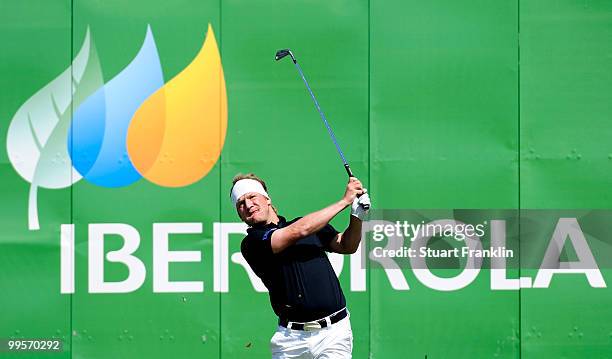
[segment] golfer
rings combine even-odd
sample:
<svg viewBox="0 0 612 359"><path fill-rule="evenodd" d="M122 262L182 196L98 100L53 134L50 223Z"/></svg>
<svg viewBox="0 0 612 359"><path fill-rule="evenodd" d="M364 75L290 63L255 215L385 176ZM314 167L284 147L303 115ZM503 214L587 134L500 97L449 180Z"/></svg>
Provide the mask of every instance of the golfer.
<svg viewBox="0 0 612 359"><path fill-rule="evenodd" d="M279 319L277 331L273 336L270 344L273 358L351 358L353 337L345 297L325 251L346 254L354 253L358 248L361 237L362 221L367 212L362 206L370 203L369 197L358 178L351 177L340 200L320 210L289 221L278 214L267 191L265 182L253 174L238 175L234 178L230 196L242 221L249 225L246 236L241 243L241 252L253 271L260 277L268 290L272 307ZM351 209L350 222L345 231L339 234L328 222L349 205Z"/></svg>

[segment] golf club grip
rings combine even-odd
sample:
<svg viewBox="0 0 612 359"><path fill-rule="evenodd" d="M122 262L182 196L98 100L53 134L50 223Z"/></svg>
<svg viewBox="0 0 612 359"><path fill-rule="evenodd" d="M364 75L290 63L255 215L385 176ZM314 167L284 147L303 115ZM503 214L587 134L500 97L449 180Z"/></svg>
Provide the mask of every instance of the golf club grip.
<svg viewBox="0 0 612 359"><path fill-rule="evenodd" d="M347 173L349 177L354 177L354 176L348 164L349 163L345 163L344 166Z"/></svg>
<svg viewBox="0 0 612 359"><path fill-rule="evenodd" d="M345 163L344 166L347 173L349 177L355 177L352 172L348 163ZM370 205L368 204L360 204L360 205L363 209L368 210L370 207ZM361 197L361 195L357 196L360 197Z"/></svg>

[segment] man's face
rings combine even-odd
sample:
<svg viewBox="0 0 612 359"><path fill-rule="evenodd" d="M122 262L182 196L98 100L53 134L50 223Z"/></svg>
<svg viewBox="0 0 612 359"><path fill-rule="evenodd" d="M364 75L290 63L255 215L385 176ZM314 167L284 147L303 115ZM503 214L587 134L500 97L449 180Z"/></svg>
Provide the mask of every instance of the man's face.
<svg viewBox="0 0 612 359"><path fill-rule="evenodd" d="M269 199L263 195L255 192L250 192L240 197L236 203L236 208L239 215L242 220L249 225L252 225L260 223L266 223L271 209L271 203Z"/></svg>

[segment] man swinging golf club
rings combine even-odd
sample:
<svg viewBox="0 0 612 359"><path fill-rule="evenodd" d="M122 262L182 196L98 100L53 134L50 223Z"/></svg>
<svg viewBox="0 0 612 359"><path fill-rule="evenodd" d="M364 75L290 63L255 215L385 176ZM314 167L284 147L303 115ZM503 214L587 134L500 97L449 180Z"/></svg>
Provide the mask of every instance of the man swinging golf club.
<svg viewBox="0 0 612 359"><path fill-rule="evenodd" d="M349 254L357 250L361 237L362 221L370 206L370 199L358 178L351 176L341 199L320 210L289 221L277 214L264 181L252 174L238 175L234 178L230 196L239 216L249 227L241 245L241 252L255 274L262 279L269 292L270 302L275 313L279 318L278 328L271 341L272 358L351 358L352 346L352 334L346 302L341 287L325 252ZM349 226L341 234L328 222L348 206L352 207Z"/></svg>

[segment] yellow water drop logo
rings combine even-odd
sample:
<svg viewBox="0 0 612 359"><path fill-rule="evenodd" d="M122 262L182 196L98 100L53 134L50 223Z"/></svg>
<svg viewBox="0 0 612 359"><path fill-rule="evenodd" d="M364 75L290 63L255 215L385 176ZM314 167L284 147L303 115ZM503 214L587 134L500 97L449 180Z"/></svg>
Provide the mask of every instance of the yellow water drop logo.
<svg viewBox="0 0 612 359"><path fill-rule="evenodd" d="M126 143L129 156L135 168L144 178L160 186L171 187L179 187L189 185L198 181L209 173L219 158L225 139L227 127L227 97L221 59L212 27L209 23L205 40L200 51L188 66L145 100L135 113L129 126Z"/></svg>

